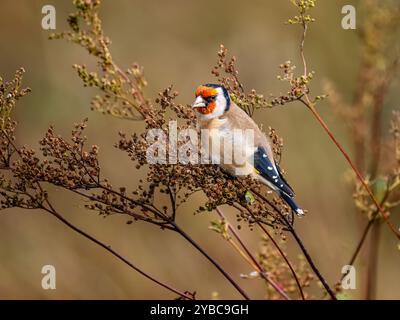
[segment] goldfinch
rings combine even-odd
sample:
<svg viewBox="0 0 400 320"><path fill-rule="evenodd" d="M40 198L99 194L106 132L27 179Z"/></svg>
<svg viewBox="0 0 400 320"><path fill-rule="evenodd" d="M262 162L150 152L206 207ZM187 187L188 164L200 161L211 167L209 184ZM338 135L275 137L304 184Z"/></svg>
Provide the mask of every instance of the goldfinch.
<svg viewBox="0 0 400 320"><path fill-rule="evenodd" d="M257 179L262 183L267 186L278 194L298 216L304 215L304 211L298 206L294 200L294 191L284 178L278 165L274 160L270 142L257 125L246 113L231 100L228 92L224 86L216 84L205 84L198 87L195 94L195 100L192 106L195 111L198 121L201 130L208 132L208 139L202 139L202 146L209 154L210 159L218 159L215 163L219 163L221 168L233 175L238 177L238 168L241 175L250 175ZM230 140L233 150L240 148L245 158L244 162L240 163L231 160L227 161L227 152L223 149L226 144L221 145L221 139ZM238 136L231 133L237 130L245 130L253 132L253 144L249 146L242 138L237 139L231 138ZM219 146L220 149L212 148L213 144Z"/></svg>

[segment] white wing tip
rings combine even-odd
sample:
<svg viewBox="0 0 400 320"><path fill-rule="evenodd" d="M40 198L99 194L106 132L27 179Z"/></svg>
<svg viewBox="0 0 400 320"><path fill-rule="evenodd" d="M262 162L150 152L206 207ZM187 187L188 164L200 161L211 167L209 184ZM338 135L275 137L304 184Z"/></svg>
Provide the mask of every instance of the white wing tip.
<svg viewBox="0 0 400 320"><path fill-rule="evenodd" d="M296 208L296 214L300 217L304 216L305 213L304 212L302 209L298 208L297 210Z"/></svg>

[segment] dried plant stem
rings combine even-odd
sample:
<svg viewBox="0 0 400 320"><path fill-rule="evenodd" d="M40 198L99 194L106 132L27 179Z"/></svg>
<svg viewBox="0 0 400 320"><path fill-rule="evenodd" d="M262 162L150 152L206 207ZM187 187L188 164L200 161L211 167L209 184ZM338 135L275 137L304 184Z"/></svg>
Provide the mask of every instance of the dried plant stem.
<svg viewBox="0 0 400 320"><path fill-rule="evenodd" d="M132 81L129 77L118 65L113 62L113 66L117 73L121 75L126 82L128 83L132 90L132 94L135 93L140 100L141 106L140 104L140 108L134 105L136 104L132 103L130 104L135 107L136 111L138 111L145 120L146 116L145 111L141 109L145 109L146 99L142 94L137 94L141 92L140 91L137 87Z"/></svg>
<svg viewBox="0 0 400 320"><path fill-rule="evenodd" d="M245 210L253 217L256 222L260 222L265 225L270 226L268 227L274 228L274 226L272 223L265 221L261 220L255 216L248 206L244 206L234 203L233 202L232 207L236 209L240 212L244 209ZM285 231L290 231L285 227L283 227L282 230Z"/></svg>
<svg viewBox="0 0 400 320"><path fill-rule="evenodd" d="M105 185L99 182L99 180L92 176L89 171L85 167L85 170L95 186L96 187L104 190L118 196L131 203L135 205L141 206L145 210L149 211L164 222L157 223L153 221L153 223L158 225L163 228L177 232L191 244L219 270L223 275L238 291L247 301L249 299L248 295L243 290L223 268L206 252L185 232L177 225L174 219L176 211L176 207L174 197L170 188L169 189L170 197L173 210L173 214L172 219L168 217L163 213L155 208L143 203L136 201L122 193L112 189ZM92 200L92 197L82 192L75 190L67 189L91 200ZM75 160L82 162L83 167L85 163L80 159L76 158Z"/></svg>
<svg viewBox="0 0 400 320"><path fill-rule="evenodd" d="M171 225L175 228L175 231L179 234L185 239L194 247L205 257L220 271L223 275L236 289L246 300L250 300L249 296L244 292L244 291L233 279L220 265L218 262L217 262L203 249L185 232L173 221L171 221Z"/></svg>
<svg viewBox="0 0 400 320"><path fill-rule="evenodd" d="M382 121L384 102L390 85L397 72L400 61L400 56L396 56L396 57L386 73L384 75L382 81L376 90L373 96L372 129L370 143L370 149L372 152L372 158L369 171L372 178L376 177L379 167L381 153L382 143Z"/></svg>
<svg viewBox="0 0 400 320"><path fill-rule="evenodd" d="M252 192L260 198L271 206L281 217L285 222L287 226L289 231L292 235L299 246L310 266L328 293L332 300L336 300L335 294L329 285L316 266L311 257L300 238L297 234L295 230L291 225L287 219L274 204L257 191L253 189Z"/></svg>
<svg viewBox="0 0 400 320"><path fill-rule="evenodd" d="M101 247L110 253L115 257L146 278L152 281L162 287L176 294L185 299L194 300L194 295L186 292L183 292L155 278L137 267L127 259L109 246L99 240L76 226L59 213L54 207L51 203L47 195L44 201L47 205L47 207L40 203L40 208L45 211L49 213L69 228L87 239ZM14 150L19 157L22 157L18 148L17 148L12 140L4 129L2 129L2 133ZM36 185L42 194L45 194L40 182L36 182ZM7 167L2 169L8 169Z"/></svg>
<svg viewBox="0 0 400 320"><path fill-rule="evenodd" d="M256 222L259 227L271 241L274 245L289 268L294 278L300 293L302 299L305 300L305 296L301 285L298 277L291 263L284 252L282 250L279 245L276 241L271 235L260 220L255 217L252 211L245 207L246 210L252 217ZM236 209L240 211L240 208L234 206ZM288 231L290 230L285 230Z"/></svg>
<svg viewBox="0 0 400 320"><path fill-rule="evenodd" d="M167 217L162 213L154 209L151 209L152 212L161 218L168 222L171 228L168 229L176 232L182 236L185 239L193 246L219 270L223 275L237 290L247 301L251 298L247 295L244 291L233 279L222 267L219 263L215 260L205 251L185 232L178 226L174 220ZM116 191L99 184L99 187L118 195L118 196L122 197L128 201L132 202L132 199Z"/></svg>
<svg viewBox="0 0 400 320"><path fill-rule="evenodd" d="M317 111L314 106L309 100L307 96L306 97L307 100L301 99L299 100L309 109L320 124L338 148L349 164L359 180L367 192L372 201L387 225L390 229L396 236L400 240L400 233L390 221L388 215L378 202L373 194L373 193L367 184L364 178L342 146L337 140L327 125Z"/></svg>
<svg viewBox="0 0 400 320"><path fill-rule="evenodd" d="M366 300L370 300L375 299L377 286L377 281L378 261L380 237L380 230L381 225L379 221L375 221L372 225L371 235L370 240L370 244L367 269L367 278L366 291L365 295Z"/></svg>
<svg viewBox="0 0 400 320"><path fill-rule="evenodd" d="M364 230L360 239L352 256L350 260L349 261L348 265L353 265L356 260L361 249L363 245L364 244L371 227L374 223L374 221L372 220L370 220ZM341 278L341 282L344 278L348 273L348 272L344 274L343 274Z"/></svg>
<svg viewBox="0 0 400 320"><path fill-rule="evenodd" d="M169 218L159 211L154 208L150 207L146 205L135 201L129 197L100 183L93 177L91 177L92 180L98 188L105 190L118 196L128 201L141 206L146 210L150 211L156 216L165 221L165 224L155 223L162 228L176 232L182 236L185 239L193 246L219 270L223 275L237 290L246 300L250 299L244 291L233 279L222 267L218 262L217 262L205 251L185 232L178 226L174 220ZM92 197L76 190L66 189L71 191L89 199L92 199Z"/></svg>
<svg viewBox="0 0 400 320"><path fill-rule="evenodd" d="M308 95L308 90L303 96L298 99L309 109L328 135L338 148L349 164L359 180L365 189L381 215L390 229L396 236L400 240L400 233L394 226L390 221L388 215L384 210L379 204L366 182L364 178L358 169L342 146L335 137L316 109L314 103L312 103ZM303 19L302 28L303 26L303 32L300 44L300 53L303 64L304 71L304 76L307 76L307 62L305 57L304 48L305 40L307 33L307 23L304 22L303 14L301 14Z"/></svg>
<svg viewBox="0 0 400 320"><path fill-rule="evenodd" d="M295 280L301 296L302 300L305 300L305 296L301 285L297 275L293 267L283 251L282 250L276 241L271 235L265 228L261 223L262 222L257 221L258 226L260 227L267 236L272 242L279 252L291 271L292 274Z"/></svg>
<svg viewBox="0 0 400 320"><path fill-rule="evenodd" d="M222 267L218 262L217 262L205 251L185 232L177 225L175 221L170 220L161 213L152 208L146 206L145 209L149 209L156 215L166 220L166 224L155 223L162 228L176 232L182 236L185 239L193 246L219 270L223 275L237 290L246 300L250 300L248 296L244 291L233 279ZM128 201L132 202L132 199L120 193L101 184L98 184L98 187L121 197ZM92 197L84 193L74 190L66 189L78 194L88 199L92 199Z"/></svg>
<svg viewBox="0 0 400 320"><path fill-rule="evenodd" d="M394 60L392 65L386 73L381 83L374 94L373 101L374 101L372 117L372 129L370 143L370 149L372 152L372 157L370 165L370 174L373 179L377 177L381 157L382 141L382 121L384 102L389 87L398 69L399 57L398 55ZM371 234L368 255L367 282L365 297L368 300L374 299L376 295L378 267L378 252L380 244L380 234L381 224L379 220L375 220L375 214L373 220ZM384 202L381 202L381 207L382 205Z"/></svg>
<svg viewBox="0 0 400 320"><path fill-rule="evenodd" d="M381 153L382 139L382 115L384 98L386 91L386 85L382 85L379 91L374 97L375 103L374 101L372 120L372 130L370 138L370 149L372 152L372 156L369 173L371 178L375 178L378 172Z"/></svg>
<svg viewBox="0 0 400 320"><path fill-rule="evenodd" d="M77 227L57 212L53 207L47 208L43 206L42 209L49 213L69 228L74 231L81 235L90 241L96 244L113 255L115 257L146 278L152 281L162 287L176 294L185 299L194 300L194 296L189 293L183 292L155 278L137 267L123 256L109 246Z"/></svg>
<svg viewBox="0 0 400 320"><path fill-rule="evenodd" d="M232 245L232 246L243 258L252 268L261 274L262 271L260 269L254 262L239 246L231 237L228 240L227 238L228 243Z"/></svg>
<svg viewBox="0 0 400 320"><path fill-rule="evenodd" d="M244 291L233 279L214 259L210 256L185 232L175 223L176 207L174 196L169 186L169 191L170 199L173 211L172 219L168 222L172 225L174 231L178 233L184 238L193 246L205 257L220 271L223 275L237 290L247 301L251 298L247 295ZM125 80L131 87L136 92L140 92L135 86L131 80L121 68L114 63L113 65L115 69ZM141 101L142 105L142 109L146 105L146 100L141 94L140 96ZM146 115L142 111L141 114L145 120ZM128 197L127 200L132 201Z"/></svg>
<svg viewBox="0 0 400 320"><path fill-rule="evenodd" d="M285 300L291 300L289 296L285 292L282 288L282 286L278 284L268 276L266 272L251 252L244 243L237 232L232 226L229 222L224 214L221 209L217 207L216 211L222 220L223 219L227 224L229 230L239 243L244 250L245 250L246 254L239 248L237 246L235 242L230 242L240 253L245 259L253 268L259 272L260 276L270 284Z"/></svg>
<svg viewBox="0 0 400 320"><path fill-rule="evenodd" d="M387 213L378 202L357 166L352 160L333 134L316 109L315 104L311 102L307 92L299 100L308 108L340 151L367 192L377 210L367 225L352 257L350 263L352 265L360 251L367 237L368 232L372 229L373 231L369 253L369 264L367 274L366 299L371 299L376 289L377 257L378 256L380 223L376 222L375 218L377 214L380 214L389 228L395 235L400 240L400 231L391 222ZM381 85L374 97L373 122L371 138L371 150L373 153L370 169L372 177L376 176L378 170L381 150L381 121L384 97L391 79L397 66L398 59L395 59L394 66ZM361 168L365 166L362 155L365 153L364 137L360 137L359 133L355 130L356 136L355 146L356 154L356 162ZM304 76L307 76L307 64L304 52L304 44L307 31L307 24L303 21L303 33L300 45L300 53L304 69ZM361 107L362 91L356 96L357 105ZM343 280L346 274L340 279ZM365 84L361 84L362 89Z"/></svg>
<svg viewBox="0 0 400 320"><path fill-rule="evenodd" d="M380 211L376 210L371 216L370 220L369 220L367 225L365 227L361 237L358 243L354 252L351 257L350 262L349 260L348 265L353 265L355 262L360 252L362 247L366 240L369 232L374 224L379 222L376 218ZM386 201L390 193L390 190L386 190L386 192L381 202L381 206ZM351 271L348 271L348 272L342 275L340 280L341 282L344 278Z"/></svg>
<svg viewBox="0 0 400 320"><path fill-rule="evenodd" d="M302 26L303 27L303 31L301 40L300 45L300 53L303 64L304 77L305 76L307 76L307 61L306 61L304 49L305 41L308 29L308 24L304 21L304 17L303 19ZM304 15L302 14L301 14L302 16Z"/></svg>
<svg viewBox="0 0 400 320"><path fill-rule="evenodd" d="M304 255L310 266L319 279L333 301L337 299L334 292L333 291L314 263L311 257L305 247L302 241L299 237L294 229L292 227L291 233L295 239Z"/></svg>
<svg viewBox="0 0 400 320"><path fill-rule="evenodd" d="M376 282L376 273L377 253L379 246L380 237L379 232L380 230L376 231L375 229L376 234L372 236L371 241L371 246L369 254L369 265L367 275L366 299L371 299L373 295L374 290L376 289L376 285L371 285ZM377 209L372 215L365 228L353 254L352 255L348 265L354 265L355 262L364 244L371 229L378 228L380 229L380 221L376 219L377 215L380 213ZM389 195L390 191L388 189L381 203L384 203ZM350 270L341 276L340 283L347 276Z"/></svg>
<svg viewBox="0 0 400 320"><path fill-rule="evenodd" d="M238 291L245 299L249 299L248 295L243 290L221 266L210 256L186 233L172 220L170 219L157 209L136 201L127 196L100 183L99 180L92 176L86 168L86 172L91 179L95 188L99 188L118 196L136 205L141 206L144 210L152 212L157 217L163 220L167 224L155 223L162 228L168 229L177 232L191 244L216 267L224 276ZM42 206L41 208L54 215L61 221L74 230L87 237L88 239L105 248L111 253L117 253L90 235L84 233L83 231L71 224L60 215L56 215L57 211L53 208L48 200L45 200L49 208L47 208ZM21 157L19 150L8 136L6 131L2 130L3 135L4 135L18 155ZM92 201L93 197L77 190L65 188L65 189L78 194ZM118 258L126 263L130 262L120 255L116 255ZM43 190L38 180L36 183L39 189ZM75 160L80 161L84 164L84 162L80 159L76 158ZM140 274L145 274L142 270Z"/></svg>

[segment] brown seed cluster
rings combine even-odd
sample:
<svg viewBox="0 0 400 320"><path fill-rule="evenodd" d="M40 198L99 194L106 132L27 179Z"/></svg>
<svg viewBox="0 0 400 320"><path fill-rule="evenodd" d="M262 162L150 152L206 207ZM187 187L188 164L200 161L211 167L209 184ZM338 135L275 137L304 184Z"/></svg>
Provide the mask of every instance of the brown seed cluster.
<svg viewBox="0 0 400 320"><path fill-rule="evenodd" d="M3 160L2 167L11 173L12 179L2 178L3 200L3 207L20 206L18 207L40 208L47 196L36 185L45 182L78 194L88 200L86 208L98 211L101 215L126 214L135 219L150 222L167 228L174 219L177 208L183 203L189 200L194 193L202 191L205 196L205 202L198 207L197 212L212 211L218 206L225 205L235 206L238 210L237 223L246 222L252 225L258 220L271 225L280 226L285 224L280 216L283 211L286 216L288 211L284 204L271 198L272 207L254 196L255 201L249 201L246 195L253 190L260 190L258 183L250 178L233 178L215 165L183 164L147 164L146 152L149 146L145 133L133 134L129 139L126 134L120 133L120 138L117 144L118 149L126 152L134 163L137 170L147 169L147 181L141 181L137 189L130 192L124 187L113 187L107 178L102 176L98 156L99 149L97 145L86 146L87 137L83 134L88 122L86 118L84 121L75 125L68 139L58 135L53 127L49 128L41 141L39 153L28 147L17 148L14 143L15 122L7 121L2 133L1 155ZM190 107L174 103L177 95L170 87L160 93L151 112L147 113L146 128L162 128L168 137L167 113L173 118L181 120L178 131L195 125L195 120ZM166 194L170 199L170 205L160 208L157 200L161 194ZM276 143L280 140L276 138L272 140Z"/></svg>
<svg viewBox="0 0 400 320"><path fill-rule="evenodd" d="M218 53L218 59L217 63L213 68L211 72L217 79L219 83L225 87L229 91L231 99L250 116L252 116L256 108L260 108L268 104L263 95L258 93L253 89L248 93L246 93L244 88L238 77L238 71L236 67L236 59L234 56L228 59L228 51L222 44Z"/></svg>
<svg viewBox="0 0 400 320"><path fill-rule="evenodd" d="M182 203L188 201L190 196L197 192L202 191L206 197L206 202L199 207L197 212L213 211L219 205L229 205L238 207L238 222L245 221L254 225L255 219L259 219L269 224L283 223L269 206L262 202L249 203L246 199L246 193L250 190L259 188L259 184L250 178L235 178L222 171L217 165L191 164L184 164L180 163L172 164L165 163L161 164L147 164L147 151L149 147L145 133L139 134L133 134L129 139L125 133L120 133L120 139L117 145L119 149L127 152L132 161L136 162L136 169L146 168L148 172L146 181L152 191L145 194L153 198L155 190L172 196L173 202L177 207ZM170 96L167 91L161 92L157 102L162 110L171 109L175 114L175 118L186 120L183 125L177 127L179 131L194 124L191 109L176 104L172 101L176 96ZM166 121L162 121L162 128L167 137L169 133ZM160 125L160 120L155 119L148 127ZM276 137L273 144L281 141ZM278 204L280 208L284 207L286 212L286 206ZM186 110L190 110L189 114Z"/></svg>
<svg viewBox="0 0 400 320"><path fill-rule="evenodd" d="M0 77L0 128L3 129L6 125L6 123L11 116L11 112L15 106L17 101L31 91L29 88L22 88L22 77L25 71L23 68L18 69L16 72L13 80L9 81L5 81Z"/></svg>

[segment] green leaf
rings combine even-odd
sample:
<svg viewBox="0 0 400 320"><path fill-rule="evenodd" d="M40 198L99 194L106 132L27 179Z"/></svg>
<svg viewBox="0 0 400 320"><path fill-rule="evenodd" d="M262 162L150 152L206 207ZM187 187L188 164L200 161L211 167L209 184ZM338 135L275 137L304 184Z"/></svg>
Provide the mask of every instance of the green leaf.
<svg viewBox="0 0 400 320"><path fill-rule="evenodd" d="M246 203L251 204L255 201L255 197L254 196L250 191L246 191L245 196Z"/></svg>
<svg viewBox="0 0 400 320"><path fill-rule="evenodd" d="M351 300L351 298L350 294L343 292L336 294L336 298L339 300Z"/></svg>
<svg viewBox="0 0 400 320"><path fill-rule="evenodd" d="M375 197L378 202L379 203L381 203L383 201L388 188L387 181L386 177L380 176L378 177L377 177L373 185L373 192Z"/></svg>

